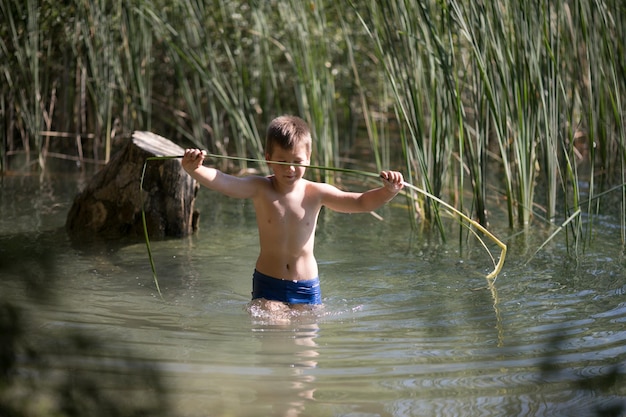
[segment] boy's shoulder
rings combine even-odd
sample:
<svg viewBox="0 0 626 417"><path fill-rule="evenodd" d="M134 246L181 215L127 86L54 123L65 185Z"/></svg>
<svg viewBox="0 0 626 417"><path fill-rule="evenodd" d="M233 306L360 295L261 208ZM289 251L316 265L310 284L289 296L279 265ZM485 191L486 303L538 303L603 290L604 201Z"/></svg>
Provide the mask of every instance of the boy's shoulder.
<svg viewBox="0 0 626 417"><path fill-rule="evenodd" d="M311 181L307 180L302 180L306 182L306 187L309 192L313 192L321 196L329 194L335 194L342 191L334 185L322 182Z"/></svg>
<svg viewBox="0 0 626 417"><path fill-rule="evenodd" d="M334 185L323 182L312 181L304 179L302 181L306 181L307 185L316 189L321 190L338 189Z"/></svg>

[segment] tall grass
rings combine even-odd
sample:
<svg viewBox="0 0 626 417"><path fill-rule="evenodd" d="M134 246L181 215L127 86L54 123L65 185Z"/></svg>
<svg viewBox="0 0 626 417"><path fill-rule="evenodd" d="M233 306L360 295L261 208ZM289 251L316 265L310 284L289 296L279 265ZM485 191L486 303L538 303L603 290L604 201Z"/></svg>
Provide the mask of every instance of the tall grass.
<svg viewBox="0 0 626 417"><path fill-rule="evenodd" d="M263 129L272 117L282 113L297 113L309 122L315 136L314 164L328 166L361 165L401 169L408 180L487 225L494 214L506 217L509 227L526 231L537 222L563 230L574 253L580 253L592 239L595 213L614 210L626 225L626 132L624 111L626 55L621 40L626 34L624 6L619 0L517 1L367 0L359 2L306 1L165 0L76 0L60 4L47 0L0 0L0 14L6 24L0 27L1 114L3 161L15 163L14 155L21 152L36 161L41 171L50 155L106 162L114 148L113 135L151 129L182 144L205 148L214 153L263 158ZM437 200L413 194L411 218L420 215L444 233ZM367 159L351 160L353 150L368 145ZM247 161L229 162L224 158L222 169L246 168ZM336 171L318 171L316 179L333 182Z"/></svg>
<svg viewBox="0 0 626 417"><path fill-rule="evenodd" d="M78 3L77 13L80 18L74 32L77 39L83 42L75 42L76 48L74 52L77 58L77 70L80 74L81 90L79 97L80 116L77 120L76 127L77 140L93 132L96 142L92 148L94 160L100 159L101 144L104 143L104 154L102 158L107 162L110 157L110 133L112 129L111 123L113 119L113 95L115 91L115 76L120 74L121 59L129 54L129 43L123 39L128 39L127 26L123 20L122 12L119 8L106 13L106 1L86 1ZM121 44L125 46L124 54L116 54L116 48L119 43L113 38L118 31L112 29L117 27L121 28ZM95 105L89 106L95 110L93 124L88 123L86 113L88 109L87 100ZM99 81L89 83L87 77ZM140 95L138 103L142 103ZM114 73L118 67L118 74ZM141 62L139 59L133 62Z"/></svg>
<svg viewBox="0 0 626 417"><path fill-rule="evenodd" d="M3 70L4 79L9 89L9 106L15 107L14 119L9 124L21 133L22 148L26 156L26 163L30 165L31 151L32 146L40 168L45 167L44 159L39 157L39 151L43 145L40 134L42 124L43 94L42 87L40 50L45 46L41 45L42 33L39 29L39 14L36 0L19 1L15 0L7 0L2 2L0 7L4 27L1 48L5 62ZM20 89L25 85L29 85L29 89Z"/></svg>
<svg viewBox="0 0 626 417"><path fill-rule="evenodd" d="M624 160L623 103L624 79L615 76L624 66L624 59L608 39L623 36L623 7L619 2L573 1L556 4L544 1L522 2L513 1L481 2L458 1L414 3L390 0L368 2L362 11L363 21L383 62L387 79L394 88L395 108L409 135L404 139L407 161L415 161L419 172L432 181L425 186L437 195L441 192L440 184L453 185L462 193L465 176L453 174L464 170L471 185L474 213L484 223L489 203L487 184L499 190L505 198L510 227L527 227L534 218L554 222L557 217L566 218L579 209L582 193L590 193L586 210L591 220L602 201L593 197L598 177L605 185L609 171L623 175ZM571 221L574 245L581 241L582 219ZM457 171L442 169L458 152L463 162ZM579 158L581 144L589 154ZM589 188L581 191L580 184L588 182ZM539 185L543 191L539 199L536 193ZM561 213L556 212L559 201L563 206ZM583 163L587 164L589 172L582 172ZM499 179L489 172L495 167ZM586 227L588 239L593 227Z"/></svg>
<svg viewBox="0 0 626 417"><path fill-rule="evenodd" d="M268 40L262 35L266 32L264 16L238 2L216 1L203 3L187 0L178 3L180 9L174 12L175 16L171 18L157 14L157 10L150 9L146 12L153 27L161 28L161 35L166 43L168 56L175 71L183 106L187 111L187 117L190 122L190 130L179 124L178 129L190 142L221 154L233 152L239 155L251 154L259 158L263 157L263 143L257 127L262 120L262 101L268 97L267 90L272 94L278 83L272 68L267 66ZM265 78L261 77L269 70L270 74Z"/></svg>
<svg viewBox="0 0 626 417"><path fill-rule="evenodd" d="M445 98L438 95L436 91L438 87L431 61L427 44L430 38L424 36L424 28L419 9L410 4L401 2L371 2L370 7L361 14L363 23L374 44L375 50L394 97L393 111L401 121L400 128L400 140L405 162L404 168L410 178L419 179L424 189L431 194L440 195L442 188L443 171L450 155L446 150L446 141L440 142L436 140L445 137L447 123L428 123L427 117L436 115L438 107ZM431 204L423 206L427 218L435 217L438 221L438 210L431 210ZM435 135L428 134L429 127ZM353 6L358 12L358 6Z"/></svg>
<svg viewBox="0 0 626 417"><path fill-rule="evenodd" d="M283 30L278 41L284 48L284 55L292 70L295 95L298 113L310 124L314 141L314 164L333 167L339 159L338 148L339 135L337 118L336 93L333 73L337 64L332 58L332 50L334 43L343 41L337 37L342 34L333 31L327 24L327 14L324 3L320 1L310 2L310 8L304 7L300 0L289 0L282 3L278 9L279 25ZM328 181L327 172L320 171L320 179Z"/></svg>

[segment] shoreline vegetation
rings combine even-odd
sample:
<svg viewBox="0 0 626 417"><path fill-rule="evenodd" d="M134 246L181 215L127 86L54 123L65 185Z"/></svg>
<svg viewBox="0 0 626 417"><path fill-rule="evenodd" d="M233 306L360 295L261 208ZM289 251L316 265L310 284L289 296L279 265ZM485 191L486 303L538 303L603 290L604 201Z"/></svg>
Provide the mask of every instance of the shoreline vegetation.
<svg viewBox="0 0 626 417"><path fill-rule="evenodd" d="M421 2L397 0L338 1L134 0L74 0L60 4L52 0L0 0L0 89L0 175L10 171L44 172L51 159L69 160L81 167L107 163L117 146L136 130L154 131L184 147L194 146L216 154L263 160L263 130L269 120L281 113L296 113L310 124L314 138L313 165L374 171L389 168L401 170L409 181L486 226L491 212L504 211L509 229L527 231L532 223L544 225L554 234L565 231L568 249L578 256L592 239L594 215L610 211L620 217L622 247L626 241L626 50L626 7L621 0L517 1L428 0ZM438 201L408 192L410 216L444 231ZM244 159L235 163L224 158L211 161L224 170L237 171L250 168ZM315 170L316 180L336 182L339 174L332 170Z"/></svg>

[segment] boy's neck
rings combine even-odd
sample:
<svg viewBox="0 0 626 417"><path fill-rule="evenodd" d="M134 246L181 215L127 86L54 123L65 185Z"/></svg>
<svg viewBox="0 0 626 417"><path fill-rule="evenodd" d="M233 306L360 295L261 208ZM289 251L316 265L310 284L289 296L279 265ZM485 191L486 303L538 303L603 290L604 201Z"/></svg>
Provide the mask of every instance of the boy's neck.
<svg viewBox="0 0 626 417"><path fill-rule="evenodd" d="M282 183L277 180L276 175L270 175L270 180L274 189L281 194L285 195L290 193L297 189L301 185L305 178L300 178L291 184L286 184Z"/></svg>

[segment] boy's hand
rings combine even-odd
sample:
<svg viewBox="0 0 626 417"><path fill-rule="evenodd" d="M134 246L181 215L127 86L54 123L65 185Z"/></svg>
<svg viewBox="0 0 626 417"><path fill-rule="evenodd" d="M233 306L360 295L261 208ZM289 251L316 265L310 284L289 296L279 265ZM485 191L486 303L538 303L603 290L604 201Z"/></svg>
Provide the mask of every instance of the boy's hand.
<svg viewBox="0 0 626 417"><path fill-rule="evenodd" d="M394 171L382 171L379 176L383 179L383 183L386 189L395 193L398 193L403 187L403 176L400 172Z"/></svg>
<svg viewBox="0 0 626 417"><path fill-rule="evenodd" d="M205 157L205 152L198 149L186 149L181 163L186 172L193 172L202 165Z"/></svg>

